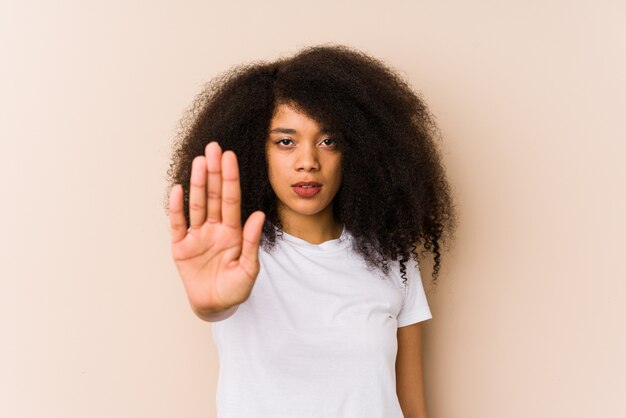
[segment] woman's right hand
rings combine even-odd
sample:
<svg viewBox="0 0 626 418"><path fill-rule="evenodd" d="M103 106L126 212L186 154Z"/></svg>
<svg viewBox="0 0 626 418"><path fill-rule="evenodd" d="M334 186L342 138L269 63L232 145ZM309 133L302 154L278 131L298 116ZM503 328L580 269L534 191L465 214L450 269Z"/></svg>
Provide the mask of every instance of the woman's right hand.
<svg viewBox="0 0 626 418"><path fill-rule="evenodd" d="M257 210L248 217L242 232L240 203L241 199L238 164L235 152L228 150L223 153L217 142L210 142L205 149L205 156L196 156L192 163L189 204L190 212L190 226L188 230L183 210L183 186L175 183L170 193L170 219L172 255L193 309L197 313L216 313L242 303L249 297L260 268L258 253L265 213Z"/></svg>

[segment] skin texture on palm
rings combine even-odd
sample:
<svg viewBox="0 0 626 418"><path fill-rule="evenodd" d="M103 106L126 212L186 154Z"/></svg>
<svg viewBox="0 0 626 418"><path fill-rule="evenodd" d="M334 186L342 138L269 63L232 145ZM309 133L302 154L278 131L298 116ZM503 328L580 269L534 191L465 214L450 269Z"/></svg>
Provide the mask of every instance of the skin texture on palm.
<svg viewBox="0 0 626 418"><path fill-rule="evenodd" d="M196 313L207 314L220 312L236 306L248 298L259 270L258 249L265 215L259 211L252 213L242 229L240 218L240 195L239 174L236 156L232 151L222 152L218 143L212 142L205 147L205 156L197 156L193 161L192 174L190 182L190 226L187 230L183 208L182 185L174 185L170 198L170 220L172 255L188 296L191 305Z"/></svg>

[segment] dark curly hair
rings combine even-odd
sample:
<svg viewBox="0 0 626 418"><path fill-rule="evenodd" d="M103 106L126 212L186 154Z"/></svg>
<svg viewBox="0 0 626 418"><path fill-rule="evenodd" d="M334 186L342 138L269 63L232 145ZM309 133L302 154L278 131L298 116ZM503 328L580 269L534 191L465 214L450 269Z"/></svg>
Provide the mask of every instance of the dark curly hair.
<svg viewBox="0 0 626 418"><path fill-rule="evenodd" d="M334 217L355 237L354 250L363 257L368 266L389 274L389 260L399 261L401 274L406 284L406 263L411 256L416 262L423 253L430 252L435 257L431 281L435 284L441 265L441 243L451 241L457 222L450 191L436 143L439 132L425 103L396 72L381 61L345 45L323 44L306 47L293 56L280 58L272 62L258 61L236 66L209 81L184 113L174 146L168 176L169 183L165 206L168 211L169 192L174 184L189 185L193 158L204 154L205 147L212 140L217 140L223 150L233 150L237 156L240 172L242 226L253 211L260 210L266 214L262 237L263 249L271 251L283 228L277 212L277 198L269 182L266 163L265 144L275 107L280 104L289 104L314 120L323 128L339 133L338 145L342 152L343 180L333 202ZM184 187L184 211L189 227L189 189Z"/></svg>

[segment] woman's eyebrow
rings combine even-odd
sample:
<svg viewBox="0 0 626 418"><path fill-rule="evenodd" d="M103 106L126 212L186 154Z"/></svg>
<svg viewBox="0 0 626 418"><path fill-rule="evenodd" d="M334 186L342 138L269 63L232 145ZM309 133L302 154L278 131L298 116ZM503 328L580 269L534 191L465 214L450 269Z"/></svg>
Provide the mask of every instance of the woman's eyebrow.
<svg viewBox="0 0 626 418"><path fill-rule="evenodd" d="M278 127L271 130L270 129L270 133L275 133L273 132L288 134L298 134L297 130L293 129L283 128ZM322 134L331 134L332 132L331 130L327 129L324 129L320 130L321 135Z"/></svg>
<svg viewBox="0 0 626 418"><path fill-rule="evenodd" d="M293 129L281 128L275 128L270 131L270 133L278 132L279 133L292 134L296 134L297 132L297 131Z"/></svg>

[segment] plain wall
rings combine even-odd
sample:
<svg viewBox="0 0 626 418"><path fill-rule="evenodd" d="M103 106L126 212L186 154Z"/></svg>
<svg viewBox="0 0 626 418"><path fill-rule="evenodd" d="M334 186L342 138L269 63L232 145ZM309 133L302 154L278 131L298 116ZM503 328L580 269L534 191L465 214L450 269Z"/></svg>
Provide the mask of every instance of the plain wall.
<svg viewBox="0 0 626 418"><path fill-rule="evenodd" d="M3 334L0 349L0 416L26 418L213 417L218 363L209 325L193 315L170 255L168 219L162 205L171 143L180 117L206 81L234 65L255 60L270 60L312 44L332 42L354 46L391 64L425 97L442 131L444 160L461 215L456 244L445 257L439 287L434 293L424 278L434 318L425 324L425 380L430 418L626 417L626 262L626 186L624 118L626 111L626 30L624 1L489 1L293 2L268 0L264 2L13 1L0 3L0 98L2 199L1 212L2 249L0 307Z"/></svg>

